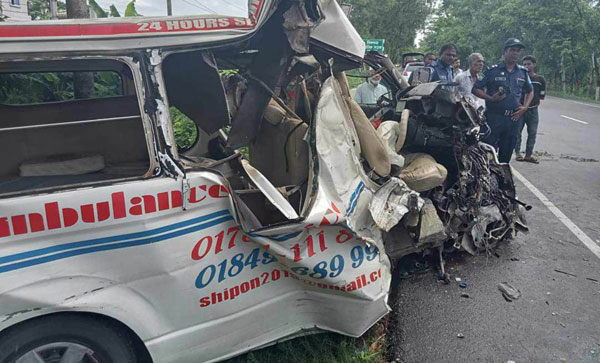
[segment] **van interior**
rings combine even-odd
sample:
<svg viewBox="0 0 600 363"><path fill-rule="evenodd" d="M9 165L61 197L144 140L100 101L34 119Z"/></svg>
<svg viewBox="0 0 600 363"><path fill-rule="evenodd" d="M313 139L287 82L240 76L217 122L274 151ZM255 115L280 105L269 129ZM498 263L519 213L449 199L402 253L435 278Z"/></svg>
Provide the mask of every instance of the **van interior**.
<svg viewBox="0 0 600 363"><path fill-rule="evenodd" d="M115 60L91 60L13 62L0 64L0 142L3 160L0 164L0 195L10 195L29 191L138 177L148 174L150 166L148 148L131 70L126 64Z"/></svg>

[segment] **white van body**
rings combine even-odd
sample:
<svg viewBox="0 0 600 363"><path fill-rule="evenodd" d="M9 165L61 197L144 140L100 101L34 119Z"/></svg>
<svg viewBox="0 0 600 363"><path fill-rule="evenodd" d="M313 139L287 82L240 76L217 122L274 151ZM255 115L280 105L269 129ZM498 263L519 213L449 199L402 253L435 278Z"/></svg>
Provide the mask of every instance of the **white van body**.
<svg viewBox="0 0 600 363"><path fill-rule="evenodd" d="M217 17L119 19L28 23L20 25L0 25L0 73L53 69L91 70L95 66L120 70L131 89L115 99L131 105L129 114L108 114L112 107L104 105L98 118L48 123L35 119L26 125L11 121L1 115L17 115L39 106L10 106L0 109L0 137L14 141L12 168L0 182L17 189L0 192L0 342L19 331L24 323L52 316L94 315L128 330L130 339L140 340L153 362L184 362L217 361L316 329L358 337L388 312L387 300L390 282L390 262L383 250L381 235L368 208L379 188L362 169L359 141L337 80L332 75L323 84L306 139L312 141L307 192L299 208L290 206L281 191L239 154L228 161L255 187L238 191L221 170L208 167L185 167L175 142L163 65L172 54L182 54L189 50L208 52L250 39L281 6L279 1L251 0L249 19ZM36 148L65 151L74 146L83 153L101 154L110 172L102 171L102 180L85 180L40 187L22 187L24 182L39 182L40 169L66 166L64 162L33 164L20 153L36 154ZM335 1L325 0L318 5L326 18L312 33L313 42L360 61L365 47ZM241 200L256 193L286 220L261 226ZM41 116L79 102L84 108L87 100L41 105ZM55 144L43 141L47 134L56 138L74 132L72 139ZM39 178L26 175L28 166Z"/></svg>

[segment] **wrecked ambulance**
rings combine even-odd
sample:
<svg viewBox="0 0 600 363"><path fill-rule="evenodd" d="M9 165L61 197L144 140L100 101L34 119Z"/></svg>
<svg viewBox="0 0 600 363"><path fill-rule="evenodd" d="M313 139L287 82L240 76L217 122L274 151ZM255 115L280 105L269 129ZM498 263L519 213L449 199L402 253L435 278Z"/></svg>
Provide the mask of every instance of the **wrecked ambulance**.
<svg viewBox="0 0 600 363"><path fill-rule="evenodd" d="M425 202L418 220L409 213L400 223L381 227L388 233L384 233L386 251L393 261L412 254L439 252L437 259L441 272L438 277L448 281L449 276L444 270L443 253L461 250L474 255L483 252L489 253L500 241L514 237L519 232L528 232L525 213L532 208L517 198L511 167L498 161L496 150L481 140L491 131L486 122L483 108L478 106L471 98L458 94L451 87L455 84L449 83L429 82L431 69L421 68L414 72L409 85L386 55L376 52L369 52L365 57L365 63L382 76L384 83L392 91L380 99L377 105L364 108L373 124L378 126L378 133L384 141L391 159L392 173L402 179L409 188L420 193Z"/></svg>
<svg viewBox="0 0 600 363"><path fill-rule="evenodd" d="M359 110L337 80L343 70L360 66L365 45L334 0L251 0L249 18L209 16L58 21L0 25L0 131L2 154L0 189L0 362L183 362L216 361L314 330L327 330L358 337L388 312L387 300L390 283L390 262L383 250L383 240L368 207L380 186L363 166L361 146L353 120ZM181 113L194 123L179 146L174 123Z"/></svg>
<svg viewBox="0 0 600 363"><path fill-rule="evenodd" d="M442 252L445 243L464 249L483 249L516 228L518 205L508 167L496 163L494 151L478 141L478 132L484 123L464 101L446 103L436 84L409 86L385 56L364 55L364 44L334 0L249 0L249 18L209 16L62 21L0 25L0 138L4 157L0 185L0 362L60 361L171 362L217 361L285 339L322 329L358 337L388 312L387 302L393 262L403 255L431 250ZM373 108L362 108L352 100L344 71L359 67L365 62L379 71L394 92ZM448 155L463 155L458 150L468 150L455 169ZM386 121L376 131L367 115ZM445 147L432 142L441 134Z"/></svg>

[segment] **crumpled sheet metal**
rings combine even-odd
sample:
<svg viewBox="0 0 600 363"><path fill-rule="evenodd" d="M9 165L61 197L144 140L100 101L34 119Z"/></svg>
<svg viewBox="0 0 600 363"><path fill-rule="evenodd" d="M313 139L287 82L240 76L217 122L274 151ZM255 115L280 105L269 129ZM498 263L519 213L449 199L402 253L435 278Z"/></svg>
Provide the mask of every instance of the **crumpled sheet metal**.
<svg viewBox="0 0 600 363"><path fill-rule="evenodd" d="M371 201L369 208L372 217L378 227L388 233L392 228L398 224L405 214L409 212L409 202L411 195L418 198L418 210L421 210L425 202L417 193L409 188L403 180L393 177L389 182L376 192Z"/></svg>
<svg viewBox="0 0 600 363"><path fill-rule="evenodd" d="M436 90L439 85L439 82L432 82L428 83L423 83L418 85L412 89L407 93L407 97L419 97L415 99L418 99L424 96L431 96L435 90Z"/></svg>
<svg viewBox="0 0 600 363"><path fill-rule="evenodd" d="M421 220L420 225L419 240L416 247L425 248L426 245L441 246L447 238L447 234L445 232L445 228L431 200L427 198L423 207L421 210Z"/></svg>
<svg viewBox="0 0 600 363"><path fill-rule="evenodd" d="M327 207L332 203L339 207L345 223L360 239L369 244L375 245L380 250L379 259L386 283L382 285L388 290L391 279L391 267L389 259L385 253L382 232L372 217L369 206L379 186L372 181L363 169L360 157L361 151L357 133L354 127L347 104L344 100L339 83L334 77L330 77L323 84L320 98L315 111L314 136L316 140L316 149L318 161L318 186L317 197L314 203L313 211L319 210L320 206ZM308 195L314 194L314 185L309 185ZM314 218L314 212L307 220L321 221Z"/></svg>
<svg viewBox="0 0 600 363"><path fill-rule="evenodd" d="M318 24L321 19L312 19L307 12L306 6L313 6L305 4L308 2L312 3L316 1L312 0L296 0L292 6L284 13L284 21L283 26L291 47L296 53L303 54L309 53L309 47L311 32ZM318 1L315 6L318 10Z"/></svg>

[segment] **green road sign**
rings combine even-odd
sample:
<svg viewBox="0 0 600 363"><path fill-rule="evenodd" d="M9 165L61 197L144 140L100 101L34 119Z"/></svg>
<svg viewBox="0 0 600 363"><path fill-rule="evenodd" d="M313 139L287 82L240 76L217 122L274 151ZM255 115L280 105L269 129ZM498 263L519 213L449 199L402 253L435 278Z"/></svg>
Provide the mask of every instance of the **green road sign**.
<svg viewBox="0 0 600 363"><path fill-rule="evenodd" d="M366 51L373 51L384 52L385 50L385 39L366 39L364 40L366 47Z"/></svg>

